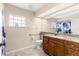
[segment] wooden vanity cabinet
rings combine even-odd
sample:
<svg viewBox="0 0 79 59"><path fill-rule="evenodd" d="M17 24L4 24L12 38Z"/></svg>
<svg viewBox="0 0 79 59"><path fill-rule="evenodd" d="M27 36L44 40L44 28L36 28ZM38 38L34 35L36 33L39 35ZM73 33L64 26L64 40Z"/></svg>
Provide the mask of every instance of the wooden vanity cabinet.
<svg viewBox="0 0 79 59"><path fill-rule="evenodd" d="M43 48L44 52L51 56L79 56L79 43L74 42L61 39L57 38L50 37L46 36L43 36Z"/></svg>
<svg viewBox="0 0 79 59"><path fill-rule="evenodd" d="M64 41L57 38L49 38L49 44L48 53L50 50L54 50L50 52L51 55L60 56L61 56L65 55L64 48L63 43L64 45ZM50 45L51 45L51 46L50 47ZM49 50L49 48L50 48L50 49ZM52 53L54 54L51 54Z"/></svg>

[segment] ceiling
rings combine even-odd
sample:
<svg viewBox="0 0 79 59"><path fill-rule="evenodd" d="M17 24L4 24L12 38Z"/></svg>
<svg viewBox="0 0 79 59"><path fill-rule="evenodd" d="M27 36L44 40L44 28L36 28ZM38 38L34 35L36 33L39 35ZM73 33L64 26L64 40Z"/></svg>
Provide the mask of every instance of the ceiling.
<svg viewBox="0 0 79 59"><path fill-rule="evenodd" d="M60 18L72 15L78 13L79 13L78 9L79 11L79 4L73 3L63 3L59 4L55 4L58 6L53 6L50 4L48 4L52 7L48 9L50 10L48 10L44 12L39 15L37 15L37 17L46 19L55 18ZM43 7L48 5L45 3L10 3L10 5L11 5L22 8L28 10L35 12L38 12L36 11L41 10L42 6Z"/></svg>
<svg viewBox="0 0 79 59"><path fill-rule="evenodd" d="M60 18L69 16L73 14L79 13L79 4L75 3L62 3L57 6L53 7L44 13L40 15L37 16L40 17L41 17L45 19L56 18Z"/></svg>
<svg viewBox="0 0 79 59"><path fill-rule="evenodd" d="M41 8L41 7L45 5L45 3L8 3L11 5L22 8L28 10L35 12Z"/></svg>

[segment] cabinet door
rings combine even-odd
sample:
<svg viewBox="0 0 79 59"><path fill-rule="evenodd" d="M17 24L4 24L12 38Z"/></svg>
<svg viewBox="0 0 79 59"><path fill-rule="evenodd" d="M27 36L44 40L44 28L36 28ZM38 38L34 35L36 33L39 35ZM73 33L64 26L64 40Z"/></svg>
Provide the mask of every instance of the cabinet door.
<svg viewBox="0 0 79 59"><path fill-rule="evenodd" d="M65 56L65 53L64 46L63 46L56 44L55 50L56 56Z"/></svg>
<svg viewBox="0 0 79 59"><path fill-rule="evenodd" d="M51 56L55 56L55 50L56 44L52 43L54 42L49 42L48 50L48 54Z"/></svg>
<svg viewBox="0 0 79 59"><path fill-rule="evenodd" d="M70 41L65 41L65 47L66 47L77 50L79 51L79 43L74 42Z"/></svg>
<svg viewBox="0 0 79 59"><path fill-rule="evenodd" d="M47 51L48 47L48 38L47 37L43 37L43 49L45 53L48 53L48 49Z"/></svg>
<svg viewBox="0 0 79 59"><path fill-rule="evenodd" d="M70 48L65 48L65 55L68 56L79 56L79 51L74 50Z"/></svg>

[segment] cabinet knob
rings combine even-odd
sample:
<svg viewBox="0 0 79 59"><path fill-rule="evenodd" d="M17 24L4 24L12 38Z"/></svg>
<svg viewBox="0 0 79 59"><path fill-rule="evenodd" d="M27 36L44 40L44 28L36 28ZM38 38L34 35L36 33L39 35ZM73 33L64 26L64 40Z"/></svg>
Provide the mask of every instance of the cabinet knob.
<svg viewBox="0 0 79 59"><path fill-rule="evenodd" d="M74 47L74 45L71 45L71 47Z"/></svg>

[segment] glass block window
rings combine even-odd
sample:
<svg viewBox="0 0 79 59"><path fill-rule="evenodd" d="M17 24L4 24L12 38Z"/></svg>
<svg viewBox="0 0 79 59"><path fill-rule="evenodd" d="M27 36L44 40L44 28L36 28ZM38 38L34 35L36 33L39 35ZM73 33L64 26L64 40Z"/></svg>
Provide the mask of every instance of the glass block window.
<svg viewBox="0 0 79 59"><path fill-rule="evenodd" d="M26 25L25 17L15 16L9 16L9 26L12 27L25 27Z"/></svg>

